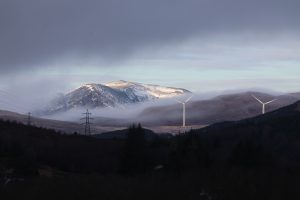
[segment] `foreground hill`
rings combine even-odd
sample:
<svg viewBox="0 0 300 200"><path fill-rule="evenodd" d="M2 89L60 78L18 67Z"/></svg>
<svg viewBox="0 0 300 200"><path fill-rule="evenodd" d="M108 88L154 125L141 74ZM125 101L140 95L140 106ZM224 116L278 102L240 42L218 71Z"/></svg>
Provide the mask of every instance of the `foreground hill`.
<svg viewBox="0 0 300 200"><path fill-rule="evenodd" d="M205 100L192 101L186 104L186 112L187 124L211 124L224 121L233 121L252 117L261 114L262 107L260 103L254 99L251 95L255 95L265 102L275 99L278 100L266 106L266 111L269 112L293 103L300 99L300 97L297 93L284 95L271 95L263 93L253 92L245 92L236 94L222 95L211 99ZM144 110L137 118L145 125L161 125L165 124L172 125L178 125L182 123L182 108L181 104L172 104L174 105L165 106L151 107Z"/></svg>
<svg viewBox="0 0 300 200"><path fill-rule="evenodd" d="M108 199L164 199L237 200L270 199L274 200L291 199L299 199L300 161L300 101L291 105L260 116L233 122L224 122L169 138L157 138L153 140L145 140L145 130L141 127L135 128L131 127L128 131L128 139L122 140L99 139L76 135L62 135L53 131L9 122L0 121L0 193L3 199ZM119 134L124 135L122 130Z"/></svg>
<svg viewBox="0 0 300 200"><path fill-rule="evenodd" d="M105 132L100 134L96 134L92 136L99 139L123 139L121 140L127 139L128 135L128 129L123 129L114 131L109 132ZM157 134L151 130L150 129L146 129L144 128L145 139L148 140L153 140L159 138L170 138L174 136L170 133L161 133Z"/></svg>
<svg viewBox="0 0 300 200"><path fill-rule="evenodd" d="M11 175L19 177L30 175L34 176L38 175L39 169L45 166L56 169L72 172L84 172L95 171L102 172L113 171L117 169L118 161L120 153L120 149L123 145L123 141L100 140L90 137L75 135L76 134L70 135L61 134L53 130L29 126L14 122L0 121L0 181L6 169L12 169Z"/></svg>
<svg viewBox="0 0 300 200"><path fill-rule="evenodd" d="M223 159L230 155L232 156L231 152L235 150L239 157L238 159L244 159L240 156L251 156L247 158L251 161L253 155L243 154L242 149L255 148L250 151L259 151L250 153L259 153L262 160L258 162L273 162L277 165L287 166L291 166L295 165L300 167L300 101L293 104L268 113L267 114L239 121L218 123L205 128L193 131L192 133L205 140L208 145L217 142ZM247 164L254 164L256 161Z"/></svg>

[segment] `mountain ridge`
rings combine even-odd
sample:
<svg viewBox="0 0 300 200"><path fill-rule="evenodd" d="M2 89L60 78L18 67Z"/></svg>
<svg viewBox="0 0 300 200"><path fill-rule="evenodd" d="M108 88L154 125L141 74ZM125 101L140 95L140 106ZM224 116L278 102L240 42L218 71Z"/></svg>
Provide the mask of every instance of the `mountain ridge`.
<svg viewBox="0 0 300 200"><path fill-rule="evenodd" d="M266 106L267 112L275 110L281 107L289 105L299 100L300 100L300 97L292 94L280 95L274 95L258 92L249 91L247 92L221 95L207 100L194 100L186 104L186 118L188 124L211 124L226 121L234 121L252 117L261 114L261 104L251 96L253 94L260 98L263 101L268 101L275 98L279 100ZM156 124L176 124L178 125L182 123L182 106L179 104L172 104L174 105L160 106L155 106L147 108L140 113L138 117L142 123L147 125ZM159 117L164 115L164 118Z"/></svg>

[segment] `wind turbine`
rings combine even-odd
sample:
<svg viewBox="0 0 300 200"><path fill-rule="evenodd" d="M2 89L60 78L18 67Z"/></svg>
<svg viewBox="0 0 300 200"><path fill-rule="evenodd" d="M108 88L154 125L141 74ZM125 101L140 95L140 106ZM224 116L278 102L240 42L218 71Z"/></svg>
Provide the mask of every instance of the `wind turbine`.
<svg viewBox="0 0 300 200"><path fill-rule="evenodd" d="M193 95L191 96L184 101L180 101L176 99L175 100L180 103L182 104L183 108L183 122L182 127L184 127L185 129L186 125L186 107L185 106L188 101L193 97Z"/></svg>
<svg viewBox="0 0 300 200"><path fill-rule="evenodd" d="M274 99L272 100L267 102L263 102L255 96L253 94L252 97L256 99L258 102L262 104L262 114L265 114L265 107L266 105L271 103L277 100L278 99Z"/></svg>

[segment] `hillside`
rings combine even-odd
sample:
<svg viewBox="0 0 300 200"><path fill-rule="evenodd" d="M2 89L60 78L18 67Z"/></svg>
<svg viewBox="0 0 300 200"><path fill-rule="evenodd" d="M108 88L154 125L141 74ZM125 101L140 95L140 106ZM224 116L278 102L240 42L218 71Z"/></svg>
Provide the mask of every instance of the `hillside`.
<svg viewBox="0 0 300 200"><path fill-rule="evenodd" d="M84 172L93 171L104 172L117 170L118 161L120 154L120 149L123 145L123 141L100 140L90 137L75 135L67 135L58 133L53 130L29 126L13 122L7 122L0 120L0 175L8 168L14 169L13 175L22 177L28 174L32 176L38 175L39 169L45 166L55 169L71 172Z"/></svg>
<svg viewBox="0 0 300 200"><path fill-rule="evenodd" d="M274 99L278 100L266 106L266 111L269 112L296 102L300 98L295 94L280 95L276 96L263 93L253 92L247 92L245 93L241 93L218 96L214 98L206 100L193 100L186 104L186 116L187 124L197 124L202 125L211 124L224 121L232 121L249 118L261 114L262 105L250 95L254 94L259 97L263 101L268 101ZM139 114L138 119L145 125L161 125L165 124L172 125L178 125L182 123L182 104L172 104L174 105L153 107L147 108Z"/></svg>
<svg viewBox="0 0 300 200"><path fill-rule="evenodd" d="M293 104L268 113L264 115L233 122L225 122L214 124L205 128L193 131L194 134L206 141L207 144L211 144L218 140L220 147L218 151L222 153L222 159L225 159L236 146L240 144L249 143L253 145L258 146L270 156L268 159L274 159L271 161L276 163L276 165L291 166L295 165L300 167L300 123L300 101Z"/></svg>
<svg viewBox="0 0 300 200"><path fill-rule="evenodd" d="M126 140L110 139L100 139L76 135L62 135L50 130L9 122L0 121L0 190L1 196L13 199L27 198L32 199L121 199L166 199L171 198L175 200L188 199L242 200L267 199L271 196L273 200L292 199L299 199L300 161L300 101L293 104L260 116L233 122L224 122L187 133L168 138L156 138L152 140L145 140L148 131L141 127L104 134L104 136L131 134Z"/></svg>

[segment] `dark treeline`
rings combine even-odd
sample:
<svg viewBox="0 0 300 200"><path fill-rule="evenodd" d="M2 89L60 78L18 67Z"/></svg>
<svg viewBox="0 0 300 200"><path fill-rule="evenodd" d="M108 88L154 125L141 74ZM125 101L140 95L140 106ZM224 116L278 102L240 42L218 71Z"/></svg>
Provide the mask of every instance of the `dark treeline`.
<svg viewBox="0 0 300 200"><path fill-rule="evenodd" d="M241 199L245 200L262 199L296 199L300 197L299 191L300 179L300 115L297 109L299 104L294 105L262 116L236 122L229 122L217 124L200 130L195 130L169 138L163 137L156 137L150 140L146 139L145 134L146 130L139 125L133 125L128 128L126 140L116 139L104 140L90 137L75 135L66 135L50 130L9 122L0 121L0 157L1 193L11 199L25 196L31 199L174 199Z"/></svg>
<svg viewBox="0 0 300 200"><path fill-rule="evenodd" d="M21 170L20 175L25 175L29 172L32 176L37 173L32 169L36 169L42 165L46 165L60 170L72 172L94 172L94 171L106 173L116 170L119 161L119 157L124 141L116 141L100 140L75 134L71 135L64 134L47 129L28 126L14 122L6 122L0 121L0 149L1 161L0 166L12 167L17 172Z"/></svg>

